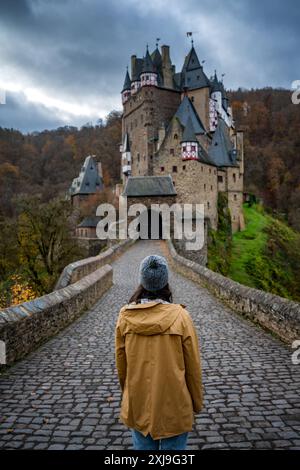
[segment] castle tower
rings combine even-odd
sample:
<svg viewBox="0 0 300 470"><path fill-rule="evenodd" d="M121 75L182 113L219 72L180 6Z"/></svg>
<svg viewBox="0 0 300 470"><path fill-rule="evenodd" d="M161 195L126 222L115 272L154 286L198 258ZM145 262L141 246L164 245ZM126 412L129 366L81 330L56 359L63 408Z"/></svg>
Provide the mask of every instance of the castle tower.
<svg viewBox="0 0 300 470"><path fill-rule="evenodd" d="M181 73L182 77L182 84L184 87L184 92L191 100L204 126L206 131L209 131L209 98L210 82L203 70L203 67L198 58L193 45L185 60Z"/></svg>
<svg viewBox="0 0 300 470"><path fill-rule="evenodd" d="M144 86L157 86L158 84L158 75L155 69L147 46L146 55L144 59L142 72L140 76L141 84L142 88Z"/></svg>
<svg viewBox="0 0 300 470"><path fill-rule="evenodd" d="M130 77L128 71L128 67L127 69L125 79L123 87L121 94L122 94L122 102L123 104L128 101L129 98L131 94L131 82Z"/></svg>
<svg viewBox="0 0 300 470"><path fill-rule="evenodd" d="M213 102L211 105L211 117L210 124L211 130L214 130L214 119L213 114L215 110L219 116L224 120L228 127L231 127L233 122L232 117L232 112L231 108L228 103L228 97L225 90L223 82L219 81L217 75L216 70L214 76L211 82L211 99Z"/></svg>

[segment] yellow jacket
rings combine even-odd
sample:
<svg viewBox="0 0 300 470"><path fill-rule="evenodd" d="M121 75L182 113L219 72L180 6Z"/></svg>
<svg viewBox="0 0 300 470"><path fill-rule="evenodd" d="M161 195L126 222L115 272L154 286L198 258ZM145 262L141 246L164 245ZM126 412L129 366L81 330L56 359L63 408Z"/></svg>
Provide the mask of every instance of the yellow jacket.
<svg viewBox="0 0 300 470"><path fill-rule="evenodd" d="M194 419L194 413L199 413L202 407L203 397L201 375L201 364L197 337L193 323L187 310L181 304L169 304L153 301L143 304L133 304L125 305L120 311L116 327L115 345L116 363L120 384L123 392L120 418L125 425L139 431L146 436L149 432L153 439L157 439L174 436L191 430Z"/></svg>

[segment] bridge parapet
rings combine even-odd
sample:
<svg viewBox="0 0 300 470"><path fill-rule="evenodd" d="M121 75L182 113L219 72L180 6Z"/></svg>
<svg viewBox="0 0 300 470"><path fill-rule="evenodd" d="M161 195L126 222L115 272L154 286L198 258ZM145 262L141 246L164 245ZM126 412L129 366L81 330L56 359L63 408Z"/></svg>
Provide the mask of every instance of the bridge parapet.
<svg viewBox="0 0 300 470"><path fill-rule="evenodd" d="M179 255L176 251L171 240L167 240L170 256L175 268L184 275L203 285L227 303L230 307L255 323L274 333L283 341L290 344L295 340L300 339L300 304L270 293L243 285L209 269L193 261L187 259Z"/></svg>
<svg viewBox="0 0 300 470"><path fill-rule="evenodd" d="M92 307L113 284L113 271L110 263L134 243L134 240L128 239L114 245L97 256L80 260L66 266L61 275L54 291L41 297L15 306L0 310L0 344L5 352L5 362L3 358L0 354L0 364L10 365L35 349L44 342L56 334L79 317L85 311Z"/></svg>

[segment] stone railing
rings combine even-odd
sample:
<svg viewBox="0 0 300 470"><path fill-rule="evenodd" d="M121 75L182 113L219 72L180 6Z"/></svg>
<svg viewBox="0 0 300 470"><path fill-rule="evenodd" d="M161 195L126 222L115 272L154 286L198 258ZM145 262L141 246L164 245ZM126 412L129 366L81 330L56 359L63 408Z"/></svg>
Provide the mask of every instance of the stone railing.
<svg viewBox="0 0 300 470"><path fill-rule="evenodd" d="M300 304L283 298L264 291L245 286L179 255L176 251L171 241L167 240L170 256L175 268L183 274L206 287L223 300L233 309L249 319L276 334L279 338L285 342L290 343L294 340L300 339Z"/></svg>
<svg viewBox="0 0 300 470"><path fill-rule="evenodd" d="M127 239L115 245L114 245L103 252L96 256L83 259L70 264L65 267L56 285L55 290L65 287L75 282L94 271L102 266L106 264L110 264L115 258L124 252L127 248L133 244L135 240Z"/></svg>
<svg viewBox="0 0 300 470"><path fill-rule="evenodd" d="M78 261L67 266L60 277L55 291L28 302L0 310L0 364L10 365L35 349L75 320L84 312L94 305L113 284L113 270L109 264L135 241L129 239L115 245L97 256ZM5 360L3 360L3 349L5 353Z"/></svg>

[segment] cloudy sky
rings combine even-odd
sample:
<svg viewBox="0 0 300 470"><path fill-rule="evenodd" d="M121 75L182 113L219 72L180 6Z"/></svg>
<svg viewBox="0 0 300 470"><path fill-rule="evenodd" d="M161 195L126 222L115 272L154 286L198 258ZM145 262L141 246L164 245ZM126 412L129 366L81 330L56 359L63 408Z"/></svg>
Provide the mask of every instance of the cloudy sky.
<svg viewBox="0 0 300 470"><path fill-rule="evenodd" d="M17 128L25 132L54 128L61 125L82 125L104 117L113 109L121 109L120 91L123 84L126 66L130 64L130 54L144 55L147 42L152 52L157 37L161 38L160 43L171 45L171 57L178 71L182 68L184 57L190 49L190 40L186 35L186 31L193 31L195 47L200 60L205 60L204 69L209 77L216 68L220 75L225 72L224 83L227 88L272 86L290 88L293 80L300 79L300 4L297 0L172 0L167 9L165 0L0 0L0 98L6 91L6 104L0 104L0 126Z"/></svg>

